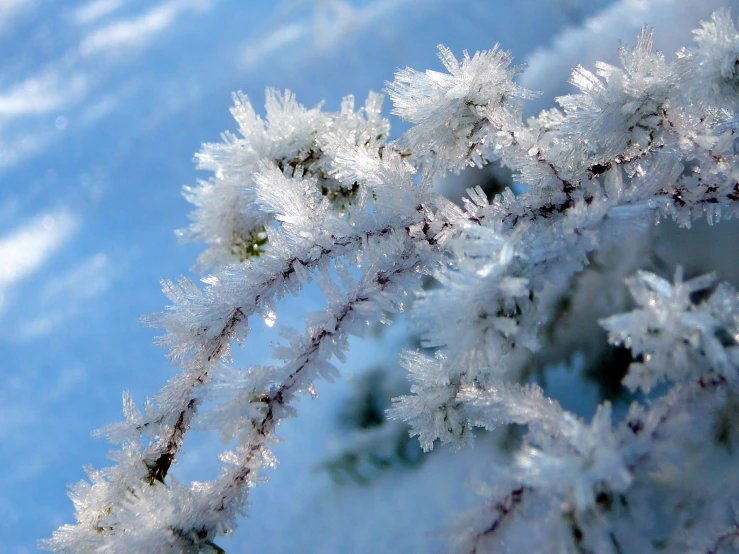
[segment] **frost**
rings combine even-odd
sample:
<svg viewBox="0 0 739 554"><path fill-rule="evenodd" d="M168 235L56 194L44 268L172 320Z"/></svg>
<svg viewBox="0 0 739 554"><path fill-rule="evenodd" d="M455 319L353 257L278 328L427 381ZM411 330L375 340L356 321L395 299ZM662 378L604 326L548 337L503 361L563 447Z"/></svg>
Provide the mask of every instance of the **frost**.
<svg viewBox="0 0 739 554"><path fill-rule="evenodd" d="M363 337L370 322L391 323L390 314L406 309L424 349L404 352L401 361L412 383L410 394L393 399L390 415L408 422L424 450L447 444L456 449L470 447L479 428L521 425L524 438L505 468L492 468L484 500L453 529L450 544L458 552L718 552L739 537L735 510L739 497L733 453L739 407L739 294L710 275L686 280L680 267L668 281L646 255L644 234L661 218L670 217L686 228L699 216L714 224L739 213L737 77L739 35L727 11L717 12L695 32L697 48L681 50L673 63L652 48L652 32L645 26L633 47L621 47L621 67L598 63L594 72L578 66L571 77L580 92L559 99L562 108L522 121L522 101L535 96L514 81L521 68L499 47L458 59L444 46L438 52L447 72L400 70L388 88L395 113L414 125L392 142L388 122L381 114L382 96L372 92L360 110L348 96L337 113L301 106L291 92L268 91L263 119L244 95L236 94L232 111L240 130L202 148L196 161L213 176L184 192L196 208L182 237L206 243L199 265L212 271L199 285L186 278L161 283L171 305L143 321L165 330L158 340L181 370L139 410L130 395L124 394L124 420L100 431L118 446L109 468L88 471L89 480L72 487L77 523L60 527L43 545L57 552L220 552L216 538L234 530L263 467L277 463L271 450L280 421L296 415L293 402L300 393L315 396L315 381L337 379L352 336ZM611 342L629 352L624 385L639 392L624 418L605 401L588 421L568 411L531 381L569 334L569 343L592 349L581 312L596 313ZM268 326L278 325L277 301L300 290L314 280L325 297L325 308L307 316L302 331L281 327L271 363L231 369L230 349L249 340L249 320L257 313ZM527 189L516 195L509 189L491 199L479 188L470 189L461 207L432 192L432 176L494 161L506 165ZM170 472L191 426L216 430L225 442L221 475L208 482L179 483ZM433 286L424 288L421 277L433 278Z"/></svg>
<svg viewBox="0 0 739 554"><path fill-rule="evenodd" d="M734 308L738 306L739 296L727 285L723 285L720 291L721 300L713 300L713 295L705 302L697 306L692 303L691 296L712 286L716 280L711 274L683 282L682 268L677 269L673 284L651 273L641 272L627 281L632 295L641 308L628 314L615 315L600 322L609 332L609 341L622 344L631 350L633 356L642 360L632 364L624 383L631 389L640 388L647 392L660 381L667 379L678 381L698 377L702 374L714 370L734 380L736 376L736 370L718 337L725 335L731 336L734 330L733 322L713 316L712 304L731 303Z"/></svg>

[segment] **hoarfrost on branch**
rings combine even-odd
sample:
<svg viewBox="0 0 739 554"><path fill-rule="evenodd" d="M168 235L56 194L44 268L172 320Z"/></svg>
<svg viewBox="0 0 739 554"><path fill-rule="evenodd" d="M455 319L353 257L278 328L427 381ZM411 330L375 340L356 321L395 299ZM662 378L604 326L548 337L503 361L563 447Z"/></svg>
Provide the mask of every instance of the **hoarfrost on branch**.
<svg viewBox="0 0 739 554"><path fill-rule="evenodd" d="M695 32L695 47L682 49L673 62L652 49L652 32L645 26L632 47L621 47L621 66L597 63L594 72L577 66L571 78L579 93L557 98L560 107L523 122L522 102L537 95L514 82L521 70L500 47L459 58L442 45L438 54L447 72L400 70L387 88L396 114L414 125L392 142L380 95L372 92L361 109L347 96L337 113L301 106L290 92L267 91L266 118L260 117L244 94L235 95L232 111L240 130L202 148L196 161L214 176L184 191L196 208L182 238L206 243L197 265L211 270L202 287L185 278L162 283L171 305L145 322L166 329L159 341L182 371L140 409L124 393L124 421L99 431L121 447L112 454L115 466L88 471L89 480L72 488L77 524L63 526L43 545L56 552L221 552L216 538L234 530L262 466L275 463L270 448L280 421L295 414L291 402L320 378L334 380L352 337L410 303L410 322L425 349L401 355L412 385L410 394L394 399L391 416L407 421L425 450L448 443L454 448L469 448L478 428L525 424L527 432L511 466L493 470L482 503L447 531L453 552L727 552L739 542L739 490L721 421L736 426L739 397L739 293L710 275L686 280L679 266L670 280L640 268L641 258L631 255L627 285L637 307L601 320L611 343L630 349L633 360L623 382L629 389L646 393L615 423L609 402L601 404L590 422L581 420L527 379L527 368L558 323L557 302L572 280L602 252L645 231L662 217L687 227L700 216L712 223L739 214L739 34L727 10L717 12ZM260 315L273 326L276 301L312 280L316 280L327 298L326 310L308 317L303 333L285 328L274 352L276 365L229 369L231 345L248 340L250 318ZM237 446L222 453L223 471L211 482L180 483L168 474L196 417ZM492 162L506 165L526 190L516 195L509 189L489 200L481 189L469 189L462 208L432 192L433 177ZM433 276L440 286L424 289L422 276ZM216 400L202 411L205 396Z"/></svg>

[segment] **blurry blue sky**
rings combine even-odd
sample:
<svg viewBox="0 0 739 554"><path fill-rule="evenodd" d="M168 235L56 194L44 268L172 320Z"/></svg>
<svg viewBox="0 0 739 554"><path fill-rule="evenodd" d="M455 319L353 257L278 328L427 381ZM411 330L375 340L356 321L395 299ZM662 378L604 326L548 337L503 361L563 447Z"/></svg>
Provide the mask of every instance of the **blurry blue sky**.
<svg viewBox="0 0 739 554"><path fill-rule="evenodd" d="M181 186L208 176L194 171L192 157L203 141L218 141L220 131L235 128L228 111L232 91L242 90L260 107L265 86L292 89L302 103L312 105L325 98L327 109L336 110L341 96L353 92L361 102L369 89L379 90L397 67L439 68L435 47L440 41L458 52L488 48L498 41L522 62L538 47L549 45L556 34L605 2L566 0L396 0L271 2L234 0L96 0L86 1L0 0L0 371L0 553L36 552L36 541L74 517L66 486L84 477L82 465L106 466L107 443L91 437L89 431L121 418L121 390L130 389L138 402L157 391L172 372L162 350L150 345L157 331L144 328L136 318L165 306L158 280L188 273L200 246L178 245L172 230L186 226L189 207L180 195ZM288 494L297 479L294 475L260 487L253 498L256 513L261 503L274 512L301 499ZM258 518L245 523L229 543L231 552L251 551L243 542L266 526ZM283 470L307 465L289 456L309 456L310 442L283 452ZM266 356L268 351L259 334L251 337L250 356Z"/></svg>

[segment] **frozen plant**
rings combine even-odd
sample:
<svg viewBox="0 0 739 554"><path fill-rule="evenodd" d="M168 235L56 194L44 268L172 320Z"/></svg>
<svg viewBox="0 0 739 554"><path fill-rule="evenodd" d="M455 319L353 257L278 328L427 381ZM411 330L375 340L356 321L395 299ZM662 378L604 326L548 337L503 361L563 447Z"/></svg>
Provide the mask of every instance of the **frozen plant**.
<svg viewBox="0 0 739 554"><path fill-rule="evenodd" d="M236 94L233 112L240 130L202 148L197 161L214 175L185 193L197 208L185 237L205 241L207 248L198 263L211 271L200 287L186 278L162 283L171 305L145 321L166 331L159 341L182 371L140 409L124 394L125 420L100 432L121 447L111 455L116 465L94 471L72 491L78 523L61 527L43 546L57 552L222 552L216 538L234 530L261 468L274 462L271 450L280 421L295 414L291 404L298 394L312 394L316 378L335 379L352 335L362 336L368 325L410 305L410 319L426 350L405 352L401 359L411 378L411 393L394 400L390 416L409 422L422 447L469 448L478 429L518 423L528 430L510 466L491 468L481 504L448 530L451 551L463 553L504 552L676 552L719 553L739 549L739 483L735 472L739 406L739 293L709 276L687 279L679 267L669 279L642 269L647 261L632 251L627 284L636 306L631 312L616 281L604 293L617 313L600 321L612 343L630 349L632 360L623 384L641 392L619 422L605 401L587 423L568 411L536 384L526 382L526 367L551 337L541 331L559 325L558 301L573 278L614 244L635 240L662 217L686 227L702 216L712 223L739 214L739 78L739 34L727 11L717 12L695 32L697 47L681 50L674 62L652 49L652 31L644 27L633 48L621 47L621 66L598 63L594 72L578 66L572 78L580 93L558 98L561 108L523 122L521 102L536 95L514 82L520 70L500 47L457 59L447 47L438 47L446 72L401 70L387 87L396 114L414 124L405 134L389 142L389 122L380 115L381 95L372 93L359 111L348 96L337 114L302 107L290 93L267 92L267 119L260 118L246 97ZM271 365L229 369L231 346L247 341L250 317L276 323L275 302L311 280L317 281L326 296L326 309L309 317L303 333L285 328ZM223 471L213 481L181 483L169 474L195 418L236 446L222 453ZM470 189L462 209L431 190L434 176L494 161L506 165L526 190L516 196L510 189L489 201L481 189ZM421 277L433 276L440 286L424 290ZM619 263L604 268L623 275Z"/></svg>

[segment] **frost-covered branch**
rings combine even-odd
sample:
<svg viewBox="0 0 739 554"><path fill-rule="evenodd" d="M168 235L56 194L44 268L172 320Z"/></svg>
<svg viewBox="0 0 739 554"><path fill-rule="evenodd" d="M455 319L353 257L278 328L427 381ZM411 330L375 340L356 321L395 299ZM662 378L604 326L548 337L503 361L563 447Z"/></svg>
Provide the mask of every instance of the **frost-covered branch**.
<svg viewBox="0 0 739 554"><path fill-rule="evenodd" d="M610 403L602 403L589 423L568 411L536 384L521 384L527 364L547 339L539 330L558 325L556 304L571 281L602 250L644 231L666 215L685 227L702 215L711 223L739 214L739 61L739 33L725 10L695 30L697 48L681 50L673 62L653 50L651 30L643 28L633 48L621 47L621 67L598 63L594 72L578 67L571 78L579 93L556 99L561 107L524 122L522 102L537 95L514 82L522 69L499 47L457 60L448 48L438 48L446 72L401 70L388 86L395 113L414 125L391 143L389 123L380 114L382 96L372 93L360 111L349 96L336 114L300 105L291 93L268 92L264 121L244 95L236 95L233 111L241 135L225 133L221 143L204 145L198 164L214 176L184 193L196 207L191 227L180 235L207 244L198 266L212 269L201 288L188 279L162 282L171 306L144 321L166 331L159 340L181 371L139 411L128 394L124 395L125 421L101 431L122 448L111 455L117 465L89 473L92 484L81 483L72 491L79 524L62 526L45 545L58 552L218 552L217 537L234 529L260 467L274 463L270 448L280 421L292 415L291 401L320 378L333 379L348 347L347 338L402 307L405 295L415 294L409 321L428 352L404 352L402 362L412 381L411 394L395 399L390 414L409 423L426 451L438 441L462 448L472 443L476 427L526 426L526 437L509 467L498 468L484 506L468 514L450 541L459 552L581 552L718 551L734 539L736 519L731 509L739 490L722 466L710 488L696 476L727 463L720 446L730 440L739 406L739 296L727 283L714 287L713 276L685 280L679 268L672 282L643 270L627 281L637 309L601 320L612 343L629 349L632 361L623 384L644 394L616 424ZM244 345L255 313L274 326L277 301L316 278L328 299L328 309L309 318L304 335L283 331L287 342L274 350L279 364L239 371L229 368L232 342ZM237 445L220 457L227 467L211 482L179 483L170 473L188 429L197 421ZM470 190L462 208L431 191L435 175L494 162L509 166L520 188L488 199L480 188ZM421 290L419 276L432 275L440 286ZM659 512L672 515L650 528L647 515ZM214 402L200 414L206 396Z"/></svg>
<svg viewBox="0 0 739 554"><path fill-rule="evenodd" d="M280 420L293 414L288 404L301 391L313 392L313 381L319 376L332 381L339 373L330 361L333 357L343 361L349 335L363 335L368 321L382 319L386 313L396 311L408 293L418 287L420 274L416 271L420 258L412 241L402 236L393 236L377 245L377 251L373 250L365 254L362 266L366 268L360 282L342 298L335 284L328 278L324 278L323 285L331 304L328 313L320 315L318 320L309 323L307 336L292 336L288 345L278 347L276 355L287 362L282 367L264 368L259 367L251 368L245 376L238 376L236 381L225 381L229 389L239 391L213 416L229 429L226 439L234 437L241 443L235 451L221 457L231 465L207 492L203 501L208 505L215 516L220 512L238 513L243 507L245 487L254 482L255 471L271 456L265 447L274 440L274 431ZM351 283L352 277L347 273L342 280L345 285ZM213 526L212 535L218 534L219 526Z"/></svg>
<svg viewBox="0 0 739 554"><path fill-rule="evenodd" d="M465 388L453 399L467 417L470 425L491 429L510 423L527 425L526 445L513 467L499 471L510 482L509 489L498 483L489 503L467 516L465 532L459 532L460 551L476 552L479 544L517 544L513 551L537 551L557 533L526 539L517 525L560 525L571 532L559 535L561 549L585 552L653 551L658 540L654 529L641 535L633 533L636 522L622 520L649 508L643 493L670 476L662 474L676 460L714 472L718 483L704 491L705 483L682 483L694 496L683 510L699 509L693 516L707 528L690 531L690 542L712 537L714 518L727 516L701 510L702 503L726 499L735 500L739 490L733 480L723 480L718 468L725 462L712 444L730 430L720 427L718 437L712 413L722 425L732 425L722 418L733 418L739 387L737 372L739 368L739 294L727 285L720 285L702 304L694 305L687 296L712 284L710 275L684 283L679 269L673 286L651 274L641 273L631 280L632 294L645 308L603 320L613 339L623 336L613 329L629 329L625 334L650 337L679 359L690 360L698 372L691 382L678 385L647 407L635 402L622 422L614 428L608 403L600 407L589 427L545 395L540 388L501 381ZM514 508L524 509L523 489L540 504L504 530L502 525ZM643 378L642 362L634 362L624 382L651 386L651 381ZM684 376L684 367L671 361L650 359L651 363L670 371L670 378L677 380ZM674 547L687 544L679 521L674 529L656 529L657 533L666 533ZM632 352L647 360L639 345ZM722 337L723 343L715 344L716 337ZM491 536L499 532L505 539ZM492 520L484 516L493 511ZM686 332L695 339L686 340Z"/></svg>

